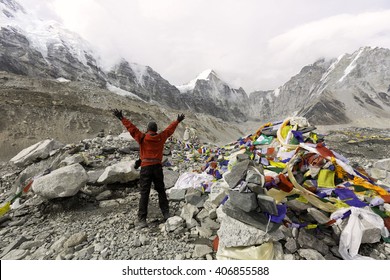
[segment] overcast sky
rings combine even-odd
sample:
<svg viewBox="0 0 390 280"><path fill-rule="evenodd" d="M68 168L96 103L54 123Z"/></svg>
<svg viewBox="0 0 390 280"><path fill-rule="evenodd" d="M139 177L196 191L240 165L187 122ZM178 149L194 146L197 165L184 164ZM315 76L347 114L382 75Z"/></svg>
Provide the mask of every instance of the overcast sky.
<svg viewBox="0 0 390 280"><path fill-rule="evenodd" d="M172 84L181 85L195 78L198 74L207 69L214 69L222 79L235 87L243 87L247 93L258 90L274 89L284 84L304 66L313 63L320 58L333 58L345 53L351 53L363 46L374 46L390 48L390 0L384 0L192 0L17 0L29 11L36 13L43 19L55 19L90 42L101 56L105 65L114 64L121 56L131 62L150 66Z"/></svg>

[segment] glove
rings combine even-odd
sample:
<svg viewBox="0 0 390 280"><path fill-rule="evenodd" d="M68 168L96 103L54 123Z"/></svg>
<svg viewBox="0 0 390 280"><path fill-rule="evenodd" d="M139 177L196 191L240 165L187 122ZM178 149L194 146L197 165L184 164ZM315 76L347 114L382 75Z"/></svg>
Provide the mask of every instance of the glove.
<svg viewBox="0 0 390 280"><path fill-rule="evenodd" d="M122 110L121 110L116 109L112 110L114 116L118 118L120 120L124 119L123 118Z"/></svg>
<svg viewBox="0 0 390 280"><path fill-rule="evenodd" d="M185 115L183 114L177 116L177 120L179 123L185 119Z"/></svg>

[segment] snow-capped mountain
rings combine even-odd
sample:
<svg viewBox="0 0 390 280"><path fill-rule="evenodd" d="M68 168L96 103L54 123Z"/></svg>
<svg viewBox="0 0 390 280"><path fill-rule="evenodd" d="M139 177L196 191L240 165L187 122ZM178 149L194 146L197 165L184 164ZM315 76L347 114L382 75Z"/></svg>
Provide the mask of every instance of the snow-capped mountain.
<svg viewBox="0 0 390 280"><path fill-rule="evenodd" d="M390 50L382 48L364 47L351 54L345 54L336 59L328 60L322 59L311 65L306 66L295 76L282 86L273 91L250 93L251 104L257 104L255 108L251 107L251 113L261 119L273 120L282 118L293 114L305 116L315 124L343 124L350 123L363 126L383 122L385 118L390 118Z"/></svg>
<svg viewBox="0 0 390 280"><path fill-rule="evenodd" d="M64 79L74 81L91 82L116 93L120 92L130 97L138 97L147 102L159 104L178 109L188 109L180 99L179 91L150 67L122 61L106 72L101 69L98 56L88 42L76 34L67 30L55 21L43 21L30 14L17 2L13 0L0 0L0 43L2 47L0 51L0 70L33 77Z"/></svg>
<svg viewBox="0 0 390 280"><path fill-rule="evenodd" d="M96 57L88 43L76 34L67 30L55 21L43 21L26 12L24 8L17 2L13 0L0 0L0 43L2 47L0 50L0 70L36 77L44 77L63 78L71 80L81 80L90 81L104 85L104 76L99 68Z"/></svg>
<svg viewBox="0 0 390 280"><path fill-rule="evenodd" d="M238 120L242 121L247 119L248 101L248 97L246 93L242 88L236 89L233 88L224 81L220 79L214 70L209 69L204 71L188 83L177 87L191 109L196 112L202 112L214 115L225 120Z"/></svg>
<svg viewBox="0 0 390 280"><path fill-rule="evenodd" d="M0 0L0 16L1 20L0 43L2 47L0 51L0 70L17 74L35 77L61 79L73 81L91 82L118 94L132 98L141 99L150 104L158 104L171 108L182 110L191 110L195 112L205 113L225 119L240 120L245 119L243 111L240 107L246 95L242 89L236 90L232 89L225 83L218 79L214 73L208 81L199 78L192 91L181 94L179 90L150 67L141 65L123 60L105 72L100 65L98 56L90 45L78 35L67 30L58 23L53 21L43 21L30 14L15 0ZM203 92L203 89L207 89L207 94ZM207 82L211 82L208 87Z"/></svg>
<svg viewBox="0 0 390 280"><path fill-rule="evenodd" d="M212 70L206 70L187 84L175 87L150 67L137 64L122 60L109 70L102 70L99 57L88 43L78 35L66 29L57 22L40 20L27 12L16 0L0 0L0 71L31 77L54 79L61 81L75 81L97 85L114 93L134 99L140 99L151 105L156 104L175 109L207 114L229 121L244 121L248 119L269 120L279 120L295 114L305 116L314 123L320 124L354 123L362 126L381 122L383 118L390 118L390 49L364 47L351 54L345 54L336 59L327 60L323 59L302 68L300 72L283 85L272 91L256 91L247 96L243 88L235 89L223 80Z"/></svg>
<svg viewBox="0 0 390 280"><path fill-rule="evenodd" d="M180 97L180 93L178 89L163 78L149 66L145 66L134 63L130 63L124 60L123 60L111 69L107 74L107 80L109 84L136 95L146 102L161 104L167 107L183 110L187 110L189 108Z"/></svg>
<svg viewBox="0 0 390 280"><path fill-rule="evenodd" d="M323 75L320 81L314 89L312 94L305 107L299 112L304 115L310 115L317 111L317 116L313 116L313 119L320 124L321 120L318 115L324 113L324 109L329 111L328 107L332 108L334 113L330 120L334 123L343 121L346 123L352 122L368 125L390 118L390 50L376 47L364 47L351 54L345 54L336 59ZM328 118L323 118L326 122Z"/></svg>

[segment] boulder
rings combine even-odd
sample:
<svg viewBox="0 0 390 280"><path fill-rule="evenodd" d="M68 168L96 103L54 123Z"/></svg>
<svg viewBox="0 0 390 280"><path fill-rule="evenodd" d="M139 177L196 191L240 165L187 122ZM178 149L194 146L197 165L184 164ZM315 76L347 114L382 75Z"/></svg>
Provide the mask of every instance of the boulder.
<svg viewBox="0 0 390 280"><path fill-rule="evenodd" d="M133 160L131 161L123 161L107 167L97 181L97 183L104 184L121 183L125 183L139 179L140 175L139 171L137 171L134 167L134 165L135 161Z"/></svg>
<svg viewBox="0 0 390 280"><path fill-rule="evenodd" d="M222 209L225 214L229 216L242 222L257 228L263 231L272 232L276 230L280 227L280 224L274 223L270 221L269 220L263 213L259 213L255 211L249 212L245 212L240 209L233 206L228 202L227 201Z"/></svg>
<svg viewBox="0 0 390 280"><path fill-rule="evenodd" d="M257 201L256 194L252 192L240 192L232 190L230 190L229 193L229 200L232 205L246 212L250 212L253 211L259 206Z"/></svg>
<svg viewBox="0 0 390 280"><path fill-rule="evenodd" d="M61 143L52 139L46 139L35 144L29 147L24 149L15 156L10 161L19 167L23 167L41 159L44 159L50 156L51 152L65 146Z"/></svg>
<svg viewBox="0 0 390 280"><path fill-rule="evenodd" d="M265 232L259 229L239 221L233 218L227 216L222 219L220 227L218 231L219 241L223 246L228 247L248 246L257 245L270 241L271 236Z"/></svg>
<svg viewBox="0 0 390 280"><path fill-rule="evenodd" d="M388 159L383 159L378 161L374 163L374 168L380 169L383 170L390 171L390 158L386 158Z"/></svg>
<svg viewBox="0 0 390 280"><path fill-rule="evenodd" d="M62 197L67 197L75 195L86 183L88 180L88 176L86 171L79 163L57 169L47 175L38 178L33 182L32 186L32 190L37 194L45 198L50 199Z"/></svg>
<svg viewBox="0 0 390 280"><path fill-rule="evenodd" d="M225 180L228 184L231 189L235 188L242 180L246 178L247 171L251 162L249 159L237 163L237 164L233 166L231 171L229 172L224 174L223 176Z"/></svg>
<svg viewBox="0 0 390 280"><path fill-rule="evenodd" d="M164 178L165 188L168 189L173 188L180 175L178 172L164 168L163 170Z"/></svg>

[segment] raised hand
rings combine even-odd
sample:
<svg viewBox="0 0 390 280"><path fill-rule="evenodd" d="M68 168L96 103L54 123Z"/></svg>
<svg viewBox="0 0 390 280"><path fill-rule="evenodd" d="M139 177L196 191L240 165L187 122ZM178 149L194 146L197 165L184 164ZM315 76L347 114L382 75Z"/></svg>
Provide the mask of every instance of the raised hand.
<svg viewBox="0 0 390 280"><path fill-rule="evenodd" d="M123 118L123 115L122 110L115 109L113 110L112 111L113 115L119 119L120 120L124 119Z"/></svg>
<svg viewBox="0 0 390 280"><path fill-rule="evenodd" d="M185 115L183 114L181 114L177 116L177 121L180 122L184 120L185 119Z"/></svg>

